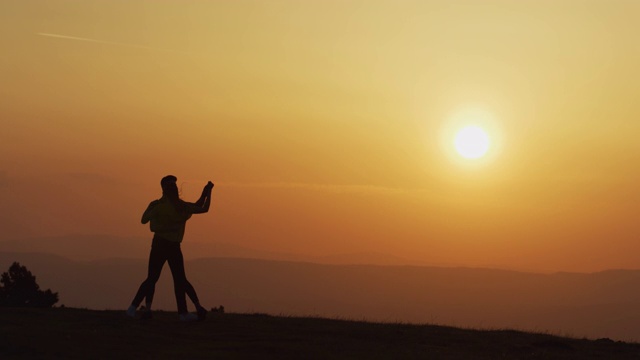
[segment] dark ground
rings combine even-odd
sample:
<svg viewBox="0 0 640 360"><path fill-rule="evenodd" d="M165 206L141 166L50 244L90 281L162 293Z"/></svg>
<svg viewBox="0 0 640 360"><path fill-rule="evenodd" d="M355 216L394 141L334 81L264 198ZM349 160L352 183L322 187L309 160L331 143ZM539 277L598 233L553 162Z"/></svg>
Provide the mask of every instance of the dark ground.
<svg viewBox="0 0 640 360"><path fill-rule="evenodd" d="M377 359L640 359L640 344L616 342L607 339L593 340L575 339L507 330L503 331L467 330L448 327L425 325L385 324L315 318L279 317L255 314L228 314L211 316L204 322L184 323L178 321L175 312L156 312L153 319L145 321L127 318L123 311L99 311L65 308L43 309L20 309L0 308L0 359L78 358L157 359L163 358L180 359Z"/></svg>

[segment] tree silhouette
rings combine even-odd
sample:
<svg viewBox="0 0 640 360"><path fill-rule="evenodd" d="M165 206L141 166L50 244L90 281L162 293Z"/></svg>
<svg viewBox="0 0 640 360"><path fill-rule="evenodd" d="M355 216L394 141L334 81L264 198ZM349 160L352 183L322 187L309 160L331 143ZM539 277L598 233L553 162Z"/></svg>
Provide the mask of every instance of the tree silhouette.
<svg viewBox="0 0 640 360"><path fill-rule="evenodd" d="M51 290L41 291L38 284L36 282L36 278L25 266L21 266L17 261L10 266L9 270L1 275L0 284L0 307L51 307L58 302L58 293L53 293Z"/></svg>

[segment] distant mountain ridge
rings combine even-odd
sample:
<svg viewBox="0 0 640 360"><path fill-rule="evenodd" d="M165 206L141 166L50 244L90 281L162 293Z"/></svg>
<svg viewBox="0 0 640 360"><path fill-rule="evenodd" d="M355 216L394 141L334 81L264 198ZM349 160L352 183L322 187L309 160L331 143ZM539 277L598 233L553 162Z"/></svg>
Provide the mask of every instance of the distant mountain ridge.
<svg viewBox="0 0 640 360"><path fill-rule="evenodd" d="M35 237L0 241L0 251L15 252L38 252L54 254L71 259L96 260L114 258L147 258L151 242L149 238L127 237L121 237L109 235L68 235L53 237ZM337 264L420 265L419 262L381 253L365 252L319 256L313 256L256 250L230 243L217 242L189 241L184 242L183 251L186 259L213 257L223 257L312 262L327 264Z"/></svg>
<svg viewBox="0 0 640 360"><path fill-rule="evenodd" d="M379 321L440 324L468 327L491 328L509 328L550 332L570 336L640 341L640 270L615 270L589 274L562 273L550 274L536 274L504 270L410 266L356 265L331 265L300 262L229 258L200 258L186 261L187 276L196 288L204 304L211 307L221 305L233 312L258 312L272 314L333 317ZM0 269L7 269L11 262L19 261L33 272L42 288L59 292L61 305L93 309L123 309L128 305L138 286L146 275L146 259L105 259L81 262L50 254L9 252L1 251L0 256ZM170 271L166 266L157 287L155 306L162 309L175 310Z"/></svg>

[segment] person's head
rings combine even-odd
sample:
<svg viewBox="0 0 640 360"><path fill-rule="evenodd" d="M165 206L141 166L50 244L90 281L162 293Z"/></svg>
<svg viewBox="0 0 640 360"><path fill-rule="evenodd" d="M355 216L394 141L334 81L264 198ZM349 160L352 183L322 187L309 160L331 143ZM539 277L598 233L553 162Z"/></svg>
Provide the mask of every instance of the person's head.
<svg viewBox="0 0 640 360"><path fill-rule="evenodd" d="M175 176L171 175L167 175L161 179L161 184L163 195L165 195L174 198L178 198L179 194L177 184L177 179Z"/></svg>

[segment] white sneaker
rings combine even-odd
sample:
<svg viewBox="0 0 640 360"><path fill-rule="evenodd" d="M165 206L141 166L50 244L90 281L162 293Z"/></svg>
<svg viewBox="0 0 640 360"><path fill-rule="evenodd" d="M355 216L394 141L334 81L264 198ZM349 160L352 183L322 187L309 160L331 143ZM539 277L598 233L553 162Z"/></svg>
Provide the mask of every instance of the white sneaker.
<svg viewBox="0 0 640 360"><path fill-rule="evenodd" d="M134 318L136 314L136 307L132 305L130 305L126 312L126 315L130 317Z"/></svg>
<svg viewBox="0 0 640 360"><path fill-rule="evenodd" d="M179 320L182 321L194 321L198 320L198 316L196 314L192 313L184 313L179 315Z"/></svg>

